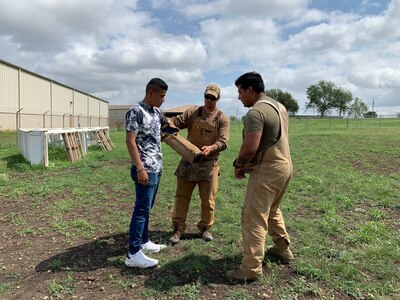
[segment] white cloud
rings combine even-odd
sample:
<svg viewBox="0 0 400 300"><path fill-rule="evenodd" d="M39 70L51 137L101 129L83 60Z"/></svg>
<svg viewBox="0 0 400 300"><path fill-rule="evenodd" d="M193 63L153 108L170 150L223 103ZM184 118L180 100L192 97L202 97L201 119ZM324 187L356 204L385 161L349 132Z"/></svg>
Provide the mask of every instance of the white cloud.
<svg viewBox="0 0 400 300"><path fill-rule="evenodd" d="M323 12L316 9L305 9L305 8L300 11L299 15L295 18L291 18L284 27L288 28L295 27L300 27L307 24L319 23L324 21L329 20L329 14Z"/></svg>
<svg viewBox="0 0 400 300"><path fill-rule="evenodd" d="M124 71L132 71L140 69L149 69L156 68L160 69L173 68L177 65L188 70L198 68L204 64L206 60L206 53L204 47L200 42L189 37L169 37L164 36L163 38L150 38L142 42L129 40L130 39L115 40L111 43L109 48L97 53L93 59L99 66L104 66L111 69Z"/></svg>
<svg viewBox="0 0 400 300"><path fill-rule="evenodd" d="M362 68L354 72L351 77L352 81L362 87L385 88L389 89L392 88L396 88L400 87L400 69L396 69L388 67L380 69L372 69Z"/></svg>
<svg viewBox="0 0 400 300"><path fill-rule="evenodd" d="M354 95L369 102L374 98L377 106L397 105L400 88L400 0L393 0L386 10L374 15L366 15L340 11L340 7L330 11L311 8L312 1L306 0L271 1L259 0L151 0L145 3L135 0L90 0L86 1L34 0L0 1L0 58L107 100L112 104L126 104L143 97L144 86L151 77L162 77L170 86L168 106L192 103L201 104L203 89L208 82L217 81L222 87L223 95L219 105L233 115L246 112L237 99L237 91L232 81L243 73L254 70L260 72L265 79L267 88L281 88L291 93L303 108L306 101L306 88L320 80L329 80L339 86L350 90ZM358 9L362 3L367 8L379 9L382 2L359 0L352 2ZM146 10L148 5L154 10Z"/></svg>
<svg viewBox="0 0 400 300"><path fill-rule="evenodd" d="M209 65L215 69L239 62L244 61L256 65L259 63L264 64L265 59L270 59L277 55L278 29L272 21L266 20L242 18L236 18L234 19L211 19L200 23L201 29L201 38L207 47L209 56Z"/></svg>
<svg viewBox="0 0 400 300"><path fill-rule="evenodd" d="M302 8L306 6L308 2L307 0L289 0L285 1L275 0L271 0L267 2L264 0L249 0L245 1L239 0L218 0L214 1L190 1L187 5L183 4L183 1L179 1L179 8L186 17L190 19L203 19L222 15L226 17L246 16L253 18L262 17L266 19L279 18L291 16L295 15L299 15L302 10Z"/></svg>

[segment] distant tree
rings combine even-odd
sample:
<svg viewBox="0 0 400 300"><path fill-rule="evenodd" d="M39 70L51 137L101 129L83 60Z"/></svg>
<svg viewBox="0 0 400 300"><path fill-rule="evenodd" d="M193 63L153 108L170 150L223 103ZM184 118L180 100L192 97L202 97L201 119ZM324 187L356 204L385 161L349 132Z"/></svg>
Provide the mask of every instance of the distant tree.
<svg viewBox="0 0 400 300"><path fill-rule="evenodd" d="M235 116L230 116L229 118L231 122L234 122L238 121L237 117Z"/></svg>
<svg viewBox="0 0 400 300"><path fill-rule="evenodd" d="M297 101L293 98L291 94L287 92L285 92L279 89L270 89L265 92L268 96L274 99L279 102L285 106L289 114L293 116L298 111L299 107Z"/></svg>
<svg viewBox="0 0 400 300"><path fill-rule="evenodd" d="M377 113L374 111L368 111L368 112L364 114L364 118L377 118Z"/></svg>
<svg viewBox="0 0 400 300"><path fill-rule="evenodd" d="M346 110L347 112L349 108L349 104L353 99L353 97L351 93L342 89L343 94L342 95L338 100L337 105L337 107L336 107L339 113L339 117L340 117L346 113Z"/></svg>
<svg viewBox="0 0 400 300"><path fill-rule="evenodd" d="M358 118L362 116L368 112L368 107L362 100L357 97L353 100L355 101L349 106L348 115L354 117L354 118Z"/></svg>
<svg viewBox="0 0 400 300"><path fill-rule="evenodd" d="M348 103L352 101L353 98L352 93L341 88L336 87L334 83L327 81L321 80L316 84L310 85L307 89L307 97L310 101L306 103L306 109L312 108L317 110L323 118L330 109L338 109L340 117L348 108Z"/></svg>

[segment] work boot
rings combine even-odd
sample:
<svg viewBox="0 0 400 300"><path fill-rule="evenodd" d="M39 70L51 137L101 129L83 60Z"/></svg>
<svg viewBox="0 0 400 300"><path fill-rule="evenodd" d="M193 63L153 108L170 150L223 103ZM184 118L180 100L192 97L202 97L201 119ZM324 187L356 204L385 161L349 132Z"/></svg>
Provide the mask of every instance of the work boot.
<svg viewBox="0 0 400 300"><path fill-rule="evenodd" d="M182 236L182 233L180 231L176 230L176 232L175 230L171 238L170 237L170 241L174 244L175 244L179 243Z"/></svg>
<svg viewBox="0 0 400 300"><path fill-rule="evenodd" d="M211 233L206 229L204 229L201 233L202 239L207 242L208 242L213 240L213 237Z"/></svg>
<svg viewBox="0 0 400 300"><path fill-rule="evenodd" d="M274 261L278 261L283 264L289 264L294 258L289 246L289 242L284 238L281 238L277 240L273 246L268 247L266 254L267 258Z"/></svg>
<svg viewBox="0 0 400 300"><path fill-rule="evenodd" d="M251 282L257 280L258 280L258 276L253 276L249 277L245 275L243 271L240 269L235 269L227 272L226 275L230 280L237 281Z"/></svg>

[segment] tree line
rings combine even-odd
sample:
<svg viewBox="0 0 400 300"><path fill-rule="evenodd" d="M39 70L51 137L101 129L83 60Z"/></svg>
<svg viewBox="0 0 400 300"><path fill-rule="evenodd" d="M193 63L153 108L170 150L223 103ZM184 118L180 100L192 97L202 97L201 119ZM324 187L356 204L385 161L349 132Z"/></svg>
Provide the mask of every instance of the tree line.
<svg viewBox="0 0 400 300"><path fill-rule="evenodd" d="M333 82L322 80L317 83L310 85L307 89L307 95L308 101L305 108L308 109L316 109L322 118L328 113L334 110L338 111L340 117L346 114L351 117L357 118L362 116L367 117L377 117L377 112L369 111L368 106L364 103L362 99L353 96L351 92L336 86ZM286 108L290 116L294 116L298 112L299 108L298 102L292 96L289 92L278 89L270 89L265 91L266 95L283 104Z"/></svg>
<svg viewBox="0 0 400 300"><path fill-rule="evenodd" d="M368 107L359 97L353 97L351 92L336 86L333 82L321 80L317 83L309 86L307 89L307 97L309 101L306 104L306 109L316 109L320 114L322 119L328 111L337 110L339 113L339 118L347 112L349 116L356 118L361 116L368 117L376 117L376 112L368 112Z"/></svg>

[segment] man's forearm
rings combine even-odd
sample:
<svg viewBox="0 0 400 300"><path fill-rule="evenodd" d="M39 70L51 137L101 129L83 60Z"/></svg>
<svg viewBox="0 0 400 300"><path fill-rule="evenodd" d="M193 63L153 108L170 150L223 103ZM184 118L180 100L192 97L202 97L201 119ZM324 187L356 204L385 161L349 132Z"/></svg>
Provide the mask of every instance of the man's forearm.
<svg viewBox="0 0 400 300"><path fill-rule="evenodd" d="M237 158L236 163L239 165L243 165L251 161L251 160L257 151L260 141L262 132L253 132L245 134L238 157Z"/></svg>
<svg viewBox="0 0 400 300"><path fill-rule="evenodd" d="M131 160L138 169L144 169L143 165L141 161L138 148L135 140L135 136L133 136L127 135L126 142L128 150Z"/></svg>
<svg viewBox="0 0 400 300"><path fill-rule="evenodd" d="M244 149L241 149L238 156L236 160L236 163L239 165L244 165L250 161L255 154L255 152L249 152Z"/></svg>

